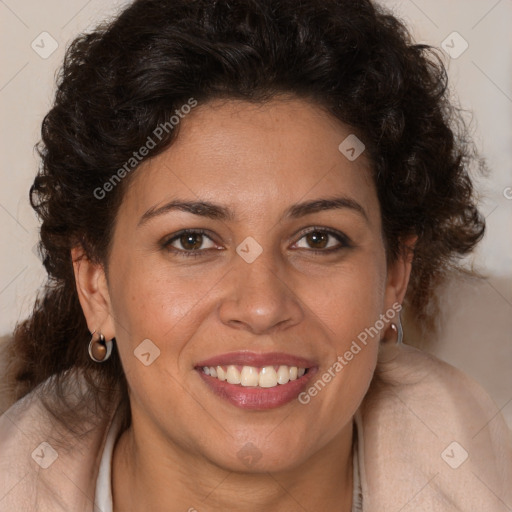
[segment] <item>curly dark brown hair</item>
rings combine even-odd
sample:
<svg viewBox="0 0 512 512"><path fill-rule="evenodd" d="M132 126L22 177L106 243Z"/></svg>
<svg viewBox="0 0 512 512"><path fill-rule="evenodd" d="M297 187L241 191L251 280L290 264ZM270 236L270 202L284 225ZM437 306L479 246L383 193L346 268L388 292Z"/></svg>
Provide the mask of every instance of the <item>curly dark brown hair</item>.
<svg viewBox="0 0 512 512"><path fill-rule="evenodd" d="M30 192L31 203L42 221L40 248L49 278L30 318L17 326L11 350L19 398L53 375L57 379L71 369L79 369L86 375L92 393L99 396L104 390L119 386L126 399L126 382L117 352L103 365L92 363L86 350L90 336L77 295L70 252L72 247L83 245L88 258L107 267L113 225L129 176L101 200L95 199L94 191L107 182L160 123L167 121L191 96L201 103L218 98L232 98L261 103L283 93L313 101L361 135L373 170L380 202L388 259L393 260L402 251L404 237L418 235L405 306L411 316L428 323L427 309L435 286L448 269L460 268L460 258L471 251L484 234L484 220L477 210L469 168L476 155L460 112L448 100L446 69L435 49L415 42L399 19L367 0L137 0L112 21L78 37L69 47L59 77L54 104L42 123L42 140L38 147L43 163ZM179 130L172 130L149 154L156 155L171 145Z"/></svg>

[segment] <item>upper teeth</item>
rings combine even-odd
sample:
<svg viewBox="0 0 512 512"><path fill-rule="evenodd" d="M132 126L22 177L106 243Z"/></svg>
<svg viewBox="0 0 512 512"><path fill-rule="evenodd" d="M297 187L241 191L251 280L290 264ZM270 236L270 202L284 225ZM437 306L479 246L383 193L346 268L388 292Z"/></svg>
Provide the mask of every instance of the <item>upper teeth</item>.
<svg viewBox="0 0 512 512"><path fill-rule="evenodd" d="M229 365L226 367L219 366L203 367L203 372L207 375L232 384L239 384L243 386L257 386L267 388L274 387L280 384L284 384L303 376L306 369L293 366L290 367L285 365L275 366L266 366L261 368L250 366L242 366L240 372L235 365Z"/></svg>

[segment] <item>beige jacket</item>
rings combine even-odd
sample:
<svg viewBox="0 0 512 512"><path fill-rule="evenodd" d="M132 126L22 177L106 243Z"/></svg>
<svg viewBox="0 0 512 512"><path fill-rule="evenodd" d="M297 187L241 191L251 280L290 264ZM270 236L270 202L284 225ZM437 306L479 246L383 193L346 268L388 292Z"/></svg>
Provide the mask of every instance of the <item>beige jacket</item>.
<svg viewBox="0 0 512 512"><path fill-rule="evenodd" d="M358 450L364 512L428 512L451 511L478 512L503 512L512 510L512 445L511 434L496 406L477 384L452 366L407 345L387 348L382 354L376 378L355 417L359 437ZM85 435L78 439L70 432L58 432L57 421L43 408L37 390L15 404L0 417L0 512L45 512L53 511L80 512L100 511L94 507L94 494L98 468L108 427L113 417L103 418Z"/></svg>

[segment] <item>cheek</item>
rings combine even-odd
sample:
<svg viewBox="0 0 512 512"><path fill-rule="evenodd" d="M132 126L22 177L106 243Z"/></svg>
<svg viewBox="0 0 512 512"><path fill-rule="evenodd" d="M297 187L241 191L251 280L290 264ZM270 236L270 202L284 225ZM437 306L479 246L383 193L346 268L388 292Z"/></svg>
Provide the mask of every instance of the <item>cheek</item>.
<svg viewBox="0 0 512 512"><path fill-rule="evenodd" d="M219 281L219 275L190 276L168 272L165 265L148 264L140 260L126 261L121 261L111 276L111 301L116 327L116 341L130 390L133 415L143 410L157 422L162 422L162 410L179 410L185 416L199 414L195 402L190 400L191 395L182 392L186 377L190 378L190 369L187 365L187 346L207 313L208 297ZM180 427L181 423L173 427L178 436L186 438L186 429Z"/></svg>
<svg viewBox="0 0 512 512"><path fill-rule="evenodd" d="M317 410L315 415L332 419L325 425L331 425L333 432L355 412L366 392L373 376L377 359L379 343L384 329L380 318L384 311L384 296L386 277L385 259L383 251L368 251L364 257L354 259L353 265L346 265L341 271L325 277L322 281L324 288L316 287L310 293L310 304L314 313L321 321L329 340L329 349L325 356L325 363L315 376L311 385L301 399L303 404L309 404Z"/></svg>
<svg viewBox="0 0 512 512"><path fill-rule="evenodd" d="M112 276L111 287L111 294L112 306L116 319L127 332L130 338L152 335L159 339L163 338L172 329L192 312L200 310L202 301L207 297L210 290L218 279L215 275L198 275L192 271L188 271L188 276L175 272L171 274L164 265L149 264L138 259L118 267L117 272Z"/></svg>
<svg viewBox="0 0 512 512"><path fill-rule="evenodd" d="M372 251L363 251L358 255L338 268L330 269L322 275L318 275L312 280L305 281L303 295L308 299L308 305L316 317L320 319L328 334L334 335L336 342L336 348L341 351L349 339L353 339L366 328L372 326L383 312L385 295L386 271L384 252L377 248Z"/></svg>

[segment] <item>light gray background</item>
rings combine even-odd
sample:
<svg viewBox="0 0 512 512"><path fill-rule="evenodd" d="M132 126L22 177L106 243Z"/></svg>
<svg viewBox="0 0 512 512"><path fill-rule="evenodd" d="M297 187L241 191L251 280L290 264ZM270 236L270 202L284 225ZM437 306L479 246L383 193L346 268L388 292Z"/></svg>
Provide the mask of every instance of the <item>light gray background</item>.
<svg viewBox="0 0 512 512"><path fill-rule="evenodd" d="M489 276L487 281L453 281L441 290L442 314L438 319L442 329L440 337L427 336L422 347L463 370L477 380L487 390L512 426L512 148L511 140L512 108L512 43L510 33L512 14L512 0L384 0L383 4L389 7L411 27L417 41L439 46L445 41L453 48L448 51L459 53L466 40L469 48L455 59L444 53L454 91L462 107L474 113L473 125L478 146L485 156L492 171L491 177L477 182L488 229L485 239L470 262ZM0 202L0 335L9 335L16 322L29 313L37 289L44 280L43 268L32 250L37 240L37 221L28 203L28 191L38 165L33 148L39 137L40 124L51 103L55 73L62 60L65 47L79 33L120 9L126 2L87 0L0 0L1 31L0 106L2 116ZM51 49L52 37L59 46L50 56L46 55ZM406 329L406 341L414 339L414 331ZM464 39L451 35L455 31Z"/></svg>

